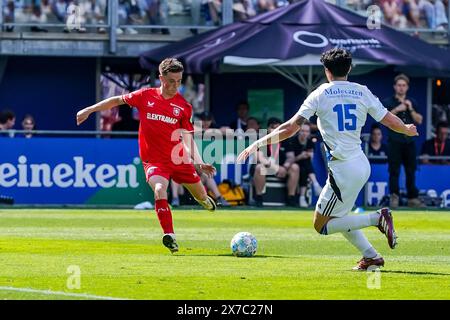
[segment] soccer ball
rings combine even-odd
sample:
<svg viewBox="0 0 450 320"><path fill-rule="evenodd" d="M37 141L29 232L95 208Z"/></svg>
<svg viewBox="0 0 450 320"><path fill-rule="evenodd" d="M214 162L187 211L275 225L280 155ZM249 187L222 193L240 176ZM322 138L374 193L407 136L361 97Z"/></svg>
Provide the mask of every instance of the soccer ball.
<svg viewBox="0 0 450 320"><path fill-rule="evenodd" d="M255 237L251 233L247 232L238 232L232 239L230 244L233 255L239 257L251 257L255 255L257 248L257 241Z"/></svg>

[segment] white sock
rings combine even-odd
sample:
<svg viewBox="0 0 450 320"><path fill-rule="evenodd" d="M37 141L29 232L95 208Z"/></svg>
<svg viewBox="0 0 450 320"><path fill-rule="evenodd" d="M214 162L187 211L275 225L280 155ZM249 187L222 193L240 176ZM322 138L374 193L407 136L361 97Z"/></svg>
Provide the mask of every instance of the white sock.
<svg viewBox="0 0 450 320"><path fill-rule="evenodd" d="M326 223L327 234L331 234L339 232L348 232L371 226L375 226L378 225L379 217L379 213L370 213L372 214L356 215L346 216L339 218L334 218L328 221L327 225Z"/></svg>
<svg viewBox="0 0 450 320"><path fill-rule="evenodd" d="M168 235L172 236L173 239L176 239L175 233L166 233L163 235Z"/></svg>
<svg viewBox="0 0 450 320"><path fill-rule="evenodd" d="M355 231L346 232L342 232L343 236L358 249L365 258L375 258L378 254L376 250L375 250L361 230L353 230Z"/></svg>

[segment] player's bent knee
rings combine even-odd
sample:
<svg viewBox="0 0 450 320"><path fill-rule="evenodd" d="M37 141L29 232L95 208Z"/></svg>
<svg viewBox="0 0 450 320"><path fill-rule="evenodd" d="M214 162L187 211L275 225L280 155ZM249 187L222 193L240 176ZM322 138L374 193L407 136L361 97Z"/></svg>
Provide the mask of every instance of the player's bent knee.
<svg viewBox="0 0 450 320"><path fill-rule="evenodd" d="M298 173L300 172L300 168L298 164L294 163L289 167L289 172L292 173Z"/></svg>
<svg viewBox="0 0 450 320"><path fill-rule="evenodd" d="M314 224L314 228L316 231L318 233L322 235L328 235L326 226L328 222L330 219L330 217L326 217L315 211L313 223Z"/></svg>
<svg viewBox="0 0 450 320"><path fill-rule="evenodd" d="M315 229L317 233L321 234L321 232L323 228L324 224L317 221L314 221L314 229Z"/></svg>
<svg viewBox="0 0 450 320"><path fill-rule="evenodd" d="M163 184L157 183L154 188L155 199L159 200L160 199L166 199L167 197L166 189Z"/></svg>

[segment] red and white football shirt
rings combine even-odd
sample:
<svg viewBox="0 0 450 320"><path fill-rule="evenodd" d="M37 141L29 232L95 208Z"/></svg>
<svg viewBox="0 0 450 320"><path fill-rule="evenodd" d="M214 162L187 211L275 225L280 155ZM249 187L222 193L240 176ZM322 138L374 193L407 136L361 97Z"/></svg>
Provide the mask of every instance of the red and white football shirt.
<svg viewBox="0 0 450 320"><path fill-rule="evenodd" d="M165 99L160 92L160 88L145 88L123 95L123 100L129 105L138 109L140 118L139 137L139 146L141 161L149 163L172 163L179 160L183 155L183 152L179 145L181 140L180 135L183 129L191 132L195 131L191 122L192 112L192 107L178 92L173 98ZM175 150L181 150L181 152L172 152ZM176 154L177 159L171 159Z"/></svg>

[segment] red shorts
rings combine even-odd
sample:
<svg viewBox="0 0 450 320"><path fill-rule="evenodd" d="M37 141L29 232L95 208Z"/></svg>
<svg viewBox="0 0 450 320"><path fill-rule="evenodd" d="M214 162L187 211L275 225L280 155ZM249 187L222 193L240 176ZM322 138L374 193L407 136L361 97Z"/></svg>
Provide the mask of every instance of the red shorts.
<svg viewBox="0 0 450 320"><path fill-rule="evenodd" d="M199 182L200 178L193 164L184 164L176 165L172 163L143 163L147 183L151 177L156 175L164 177L168 180L173 179L176 183L183 184L193 184Z"/></svg>

